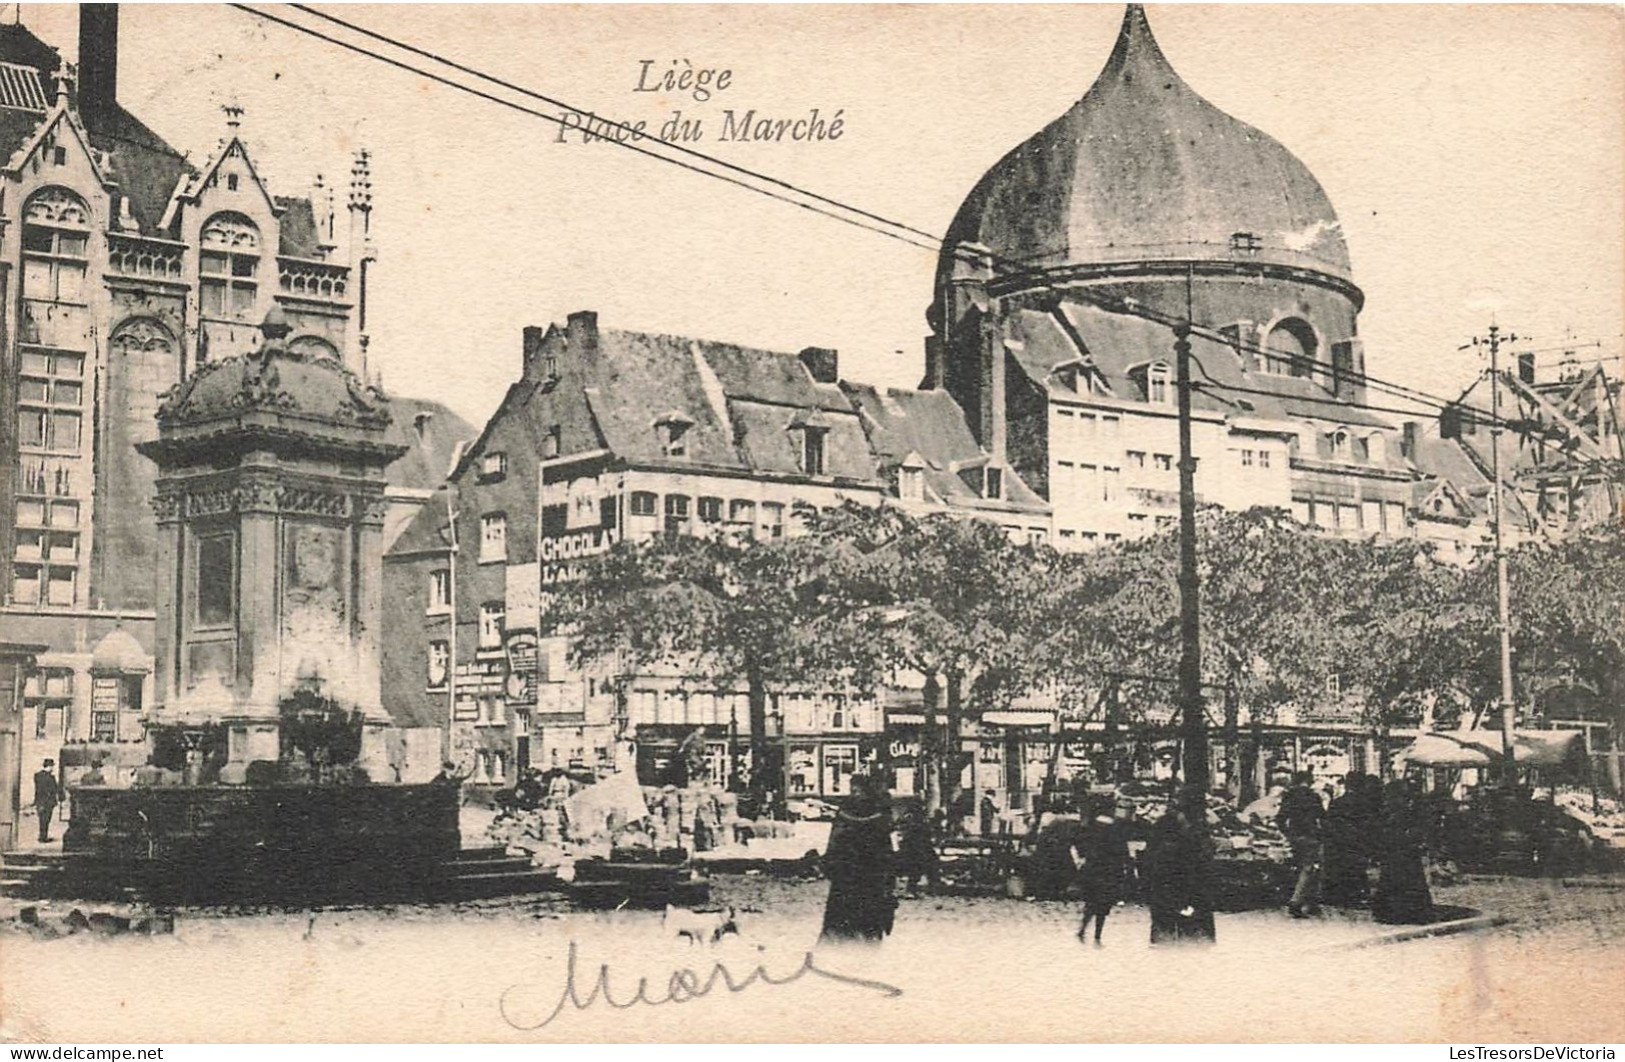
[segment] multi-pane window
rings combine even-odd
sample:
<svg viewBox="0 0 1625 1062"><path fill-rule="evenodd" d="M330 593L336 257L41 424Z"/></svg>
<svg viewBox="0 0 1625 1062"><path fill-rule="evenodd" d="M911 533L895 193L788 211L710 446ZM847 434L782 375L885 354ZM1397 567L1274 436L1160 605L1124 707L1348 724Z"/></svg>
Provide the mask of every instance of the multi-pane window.
<svg viewBox="0 0 1625 1062"><path fill-rule="evenodd" d="M783 538L784 532L784 505L780 503L764 502L760 507L763 531L763 537L769 539Z"/></svg>
<svg viewBox="0 0 1625 1062"><path fill-rule="evenodd" d="M252 320L259 286L257 276L261 250L258 228L245 216L229 212L213 216L203 227L200 238L199 271L200 312L203 316L231 320Z"/></svg>
<svg viewBox="0 0 1625 1062"><path fill-rule="evenodd" d="M20 447L66 454L79 454L82 448L82 408L84 396L84 357L81 353L24 348L20 356L18 391L18 439Z"/></svg>
<svg viewBox="0 0 1625 1062"><path fill-rule="evenodd" d="M437 612L449 609L451 602L451 573L449 569L435 569L430 572L429 579L428 610Z"/></svg>
<svg viewBox="0 0 1625 1062"><path fill-rule="evenodd" d="M657 495L651 492L638 491L632 493L629 504L631 516L651 517L656 515Z"/></svg>
<svg viewBox="0 0 1625 1062"><path fill-rule="evenodd" d="M85 300L90 216L83 200L64 189L50 187L31 198L24 212L25 219L22 236L23 264L23 294L28 299L79 304Z"/></svg>
<svg viewBox="0 0 1625 1062"><path fill-rule="evenodd" d="M1150 403L1164 405L1169 404L1171 396L1170 372L1167 366L1159 363L1149 367L1147 371L1147 398Z"/></svg>
<svg viewBox="0 0 1625 1062"><path fill-rule="evenodd" d="M700 497L697 501L697 511L698 519L703 523L721 523L723 511L723 502L721 498L715 497Z"/></svg>
<svg viewBox="0 0 1625 1062"><path fill-rule="evenodd" d="M1171 471L1173 468L1173 460L1172 455L1159 453L1153 455L1153 461L1155 469L1159 471Z"/></svg>
<svg viewBox="0 0 1625 1062"><path fill-rule="evenodd" d="M750 525L755 523L755 503L749 500L735 499L730 502L729 511L729 518L731 522Z"/></svg>
<svg viewBox="0 0 1625 1062"><path fill-rule="evenodd" d="M688 534L690 530L690 500L686 495L674 495L665 496L665 513L664 530L667 536L676 536Z"/></svg>
<svg viewBox="0 0 1625 1062"><path fill-rule="evenodd" d="M29 673L24 683L22 704L24 717L32 715L34 720L34 733L36 738L65 738L65 724L70 713L74 691L74 673L71 668L45 667Z"/></svg>
<svg viewBox="0 0 1625 1062"><path fill-rule="evenodd" d="M505 609L503 602L487 602L481 605L478 638L478 648L482 651L501 650L504 631Z"/></svg>
<svg viewBox="0 0 1625 1062"><path fill-rule="evenodd" d="M506 517L504 513L490 513L482 516L479 558L480 563L503 561L507 559L506 538Z"/></svg>

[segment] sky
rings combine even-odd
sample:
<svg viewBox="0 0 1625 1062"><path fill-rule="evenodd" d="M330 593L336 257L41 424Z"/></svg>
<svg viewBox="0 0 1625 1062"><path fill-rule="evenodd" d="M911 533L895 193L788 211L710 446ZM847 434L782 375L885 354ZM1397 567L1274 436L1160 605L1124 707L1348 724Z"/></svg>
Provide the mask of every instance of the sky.
<svg viewBox="0 0 1625 1062"><path fill-rule="evenodd" d="M351 150L365 145L374 159L373 362L389 392L441 399L478 425L518 374L521 328L591 308L604 326L680 334L790 351L814 345L839 349L844 377L896 387L918 383L935 255L635 154L503 108L223 6L125 4L121 9L120 101L200 163L225 131L223 103L240 103L249 150L275 194L305 195L318 172L347 181ZM1339 213L1366 305L1359 323L1370 374L1446 396L1460 392L1484 363L1461 345L1495 321L1536 349L1589 341L1579 357L1619 356L1625 346L1625 14L1615 5L1234 5L1149 5L1150 24L1176 71L1213 104L1279 139L1316 174ZM782 6L415 5L331 7L341 17L618 121L701 120L704 139L689 146L929 232L942 233L965 195L991 165L1086 92L1114 44L1121 5ZM720 142L725 110L795 120L843 118L840 138L798 143ZM71 7L24 4L21 19L73 59L78 15ZM710 92L646 90L672 67L712 72ZM321 27L312 16L269 6L265 10Z"/></svg>

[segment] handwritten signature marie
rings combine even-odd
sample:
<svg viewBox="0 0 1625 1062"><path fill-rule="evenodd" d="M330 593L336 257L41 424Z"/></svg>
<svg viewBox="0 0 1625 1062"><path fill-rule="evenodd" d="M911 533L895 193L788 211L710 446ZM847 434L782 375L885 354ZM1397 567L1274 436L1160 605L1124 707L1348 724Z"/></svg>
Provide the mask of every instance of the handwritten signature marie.
<svg viewBox="0 0 1625 1062"><path fill-rule="evenodd" d="M538 1020L516 1012L520 997L543 987L532 983L515 984L504 991L498 1005L504 1021L518 1031L536 1031L555 1021L569 1006L580 1012L601 1002L619 1011L636 1007L687 1003L707 996L720 985L730 993L739 993L757 985L781 988L810 975L879 993L888 999L903 995L901 988L881 982L857 977L820 967L813 952L804 952L799 965L785 973L771 974L765 962L758 962L742 978L718 960L703 973L687 967L673 970L662 986L660 978L638 977L630 995L617 994L611 987L612 972L609 963L600 963L589 983L581 965L576 941L569 942L562 988L551 1010ZM590 985L583 996L584 983Z"/></svg>

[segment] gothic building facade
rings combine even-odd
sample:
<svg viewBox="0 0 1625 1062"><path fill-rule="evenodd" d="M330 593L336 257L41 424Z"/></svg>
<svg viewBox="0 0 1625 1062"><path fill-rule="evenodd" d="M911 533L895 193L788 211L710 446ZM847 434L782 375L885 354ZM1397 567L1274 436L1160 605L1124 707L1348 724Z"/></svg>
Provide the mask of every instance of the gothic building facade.
<svg viewBox="0 0 1625 1062"><path fill-rule="evenodd" d="M49 647L25 681L25 757L33 759L81 742L104 749L62 759L105 758L113 775L123 752L134 758L151 685L157 527L152 512L155 468L136 448L156 438L160 397L206 363L244 352L258 342L257 325L277 306L293 329L290 345L303 355L335 358L365 377L368 369L360 281L372 259L370 163L364 151L354 159L342 229L333 186L318 178L312 195L274 195L244 145L239 108L227 108L224 136L199 166L118 103L118 7L112 4L81 7L78 71L21 23L0 26L0 334L0 619L9 637ZM402 509L414 509L447 471L456 418L436 404L405 402L395 429L414 451L397 486ZM421 429L438 414L440 431L429 441Z"/></svg>

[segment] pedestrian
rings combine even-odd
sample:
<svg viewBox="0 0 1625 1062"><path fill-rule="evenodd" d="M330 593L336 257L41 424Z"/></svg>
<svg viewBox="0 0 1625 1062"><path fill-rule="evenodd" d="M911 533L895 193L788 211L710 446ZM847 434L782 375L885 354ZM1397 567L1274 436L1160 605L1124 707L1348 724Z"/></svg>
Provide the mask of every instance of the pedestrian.
<svg viewBox="0 0 1625 1062"><path fill-rule="evenodd" d="M1295 783L1283 793L1276 824L1290 844L1297 876L1295 886L1288 904L1288 912L1296 919L1318 913L1321 887L1322 852L1321 837L1325 809L1312 787L1313 775L1304 770L1296 776Z"/></svg>
<svg viewBox="0 0 1625 1062"><path fill-rule="evenodd" d="M1086 827L1080 844L1072 850L1080 872L1080 883L1083 900L1083 916L1077 935L1080 940L1086 940L1091 920L1093 924L1093 943L1101 946L1104 922L1115 906L1125 898L1131 872L1131 865L1126 828L1108 809L1102 809Z"/></svg>
<svg viewBox="0 0 1625 1062"><path fill-rule="evenodd" d="M91 768L79 779L79 784L83 786L101 786L107 784L102 767L101 759L96 759L92 764Z"/></svg>
<svg viewBox="0 0 1625 1062"><path fill-rule="evenodd" d="M61 791L53 769L55 760L47 758L43 762L42 768L33 775L34 789L34 804L39 820L38 839L39 843L49 843L52 839L49 832L51 819L56 809L61 802Z"/></svg>
<svg viewBox="0 0 1625 1062"><path fill-rule="evenodd" d="M1182 808L1172 805L1152 829L1144 856L1143 876L1146 883L1151 916L1151 944L1214 940L1214 929L1211 901L1204 888L1211 871L1212 845L1205 829L1196 827Z"/></svg>
<svg viewBox="0 0 1625 1062"><path fill-rule="evenodd" d="M929 820L921 806L916 803L910 803L900 821L898 864L907 894L914 897L923 878L930 893L938 887L938 857Z"/></svg>
<svg viewBox="0 0 1625 1062"><path fill-rule="evenodd" d="M993 835L997 818L997 809L994 790L987 790L984 795L979 805L980 831L984 837Z"/></svg>
<svg viewBox="0 0 1625 1062"><path fill-rule="evenodd" d="M1369 901L1368 871L1373 849L1373 837L1377 829L1380 809L1380 784L1371 776L1361 773L1348 775L1345 793L1332 802L1327 811L1323 827L1324 879L1323 900L1336 906L1362 906Z"/></svg>
<svg viewBox="0 0 1625 1062"><path fill-rule="evenodd" d="M1377 833L1379 875L1372 904L1373 918L1383 924L1422 924L1432 920L1433 911L1424 863L1427 824L1419 802L1408 780L1402 777L1390 783L1383 791L1379 829Z"/></svg>
<svg viewBox="0 0 1625 1062"><path fill-rule="evenodd" d="M856 775L850 797L837 813L821 864L830 885L824 913L821 942L856 941L878 942L892 931L895 913L895 872L889 813L884 789L873 774Z"/></svg>

